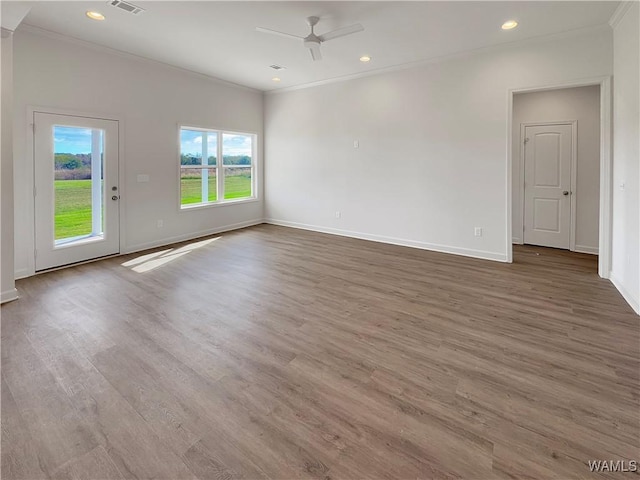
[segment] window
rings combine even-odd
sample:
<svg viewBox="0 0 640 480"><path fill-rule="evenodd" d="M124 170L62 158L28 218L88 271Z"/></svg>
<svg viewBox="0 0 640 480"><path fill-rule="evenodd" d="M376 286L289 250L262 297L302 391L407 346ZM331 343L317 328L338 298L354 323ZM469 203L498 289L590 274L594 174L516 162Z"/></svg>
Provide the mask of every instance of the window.
<svg viewBox="0 0 640 480"><path fill-rule="evenodd" d="M187 127L180 127L180 204L183 208L255 198L255 150L256 136L252 134L227 132Z"/></svg>

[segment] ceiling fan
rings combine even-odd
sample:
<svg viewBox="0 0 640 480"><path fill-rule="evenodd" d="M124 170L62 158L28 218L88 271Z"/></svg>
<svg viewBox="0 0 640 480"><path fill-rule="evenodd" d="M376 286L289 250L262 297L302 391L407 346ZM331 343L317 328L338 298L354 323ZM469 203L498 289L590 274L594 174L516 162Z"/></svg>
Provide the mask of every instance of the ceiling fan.
<svg viewBox="0 0 640 480"><path fill-rule="evenodd" d="M319 22L320 18L316 16L309 16L306 20L311 29L310 34L305 37L299 36L262 27L256 27L256 30L260 32L278 35L303 41L304 46L309 49L313 60L317 61L322 59L320 48L321 43L334 39L362 31L365 29L361 24L356 24L338 29L332 31L319 36L314 33L314 27Z"/></svg>

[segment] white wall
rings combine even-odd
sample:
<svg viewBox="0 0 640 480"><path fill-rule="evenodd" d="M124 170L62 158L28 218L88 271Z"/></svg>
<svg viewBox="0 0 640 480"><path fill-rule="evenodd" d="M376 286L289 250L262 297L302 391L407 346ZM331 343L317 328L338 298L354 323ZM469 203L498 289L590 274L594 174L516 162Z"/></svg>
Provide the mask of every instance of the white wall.
<svg viewBox="0 0 640 480"><path fill-rule="evenodd" d="M612 37L610 29L602 28L588 33L488 50L410 69L265 96L266 216L272 222L506 261L511 240L511 229L508 225L507 159L508 89L558 84L612 74ZM483 237L474 237L475 226L483 227ZM360 141L360 149L353 148L354 139ZM342 213L340 220L335 218L336 210Z"/></svg>
<svg viewBox="0 0 640 480"><path fill-rule="evenodd" d="M614 61L613 170L612 268L611 279L635 310L640 314L640 198L639 194L640 178L640 43L639 27L640 23L640 4L633 2L627 12L614 26Z"/></svg>
<svg viewBox="0 0 640 480"><path fill-rule="evenodd" d="M0 226L0 303L17 298L14 279L14 249L13 226L14 213L13 184L13 157L12 131L13 100L12 96L13 64L12 56L13 46L12 33L3 29L1 41L1 116L0 120L1 128L1 164L0 169L1 197Z"/></svg>
<svg viewBox="0 0 640 480"><path fill-rule="evenodd" d="M75 42L26 31L20 27L14 37L15 106L16 258L16 274L21 277L33 273L33 200L32 195L33 161L27 153L28 127L27 110L29 106L62 108L122 118L124 122L124 183L121 187L124 216L122 223L126 233L120 250L126 252L183 239L227 228L261 221L263 217L263 201L179 212L178 154L177 129L179 124L253 132L263 135L263 101L261 92L234 86L153 62L121 55ZM150 183L136 183L136 174L151 174ZM157 219L164 220L164 228L156 228Z"/></svg>
<svg viewBox="0 0 640 480"><path fill-rule="evenodd" d="M577 120L577 187L573 194L576 198L576 251L597 254L599 241L599 195L600 161L600 85L526 93L514 95L513 110L513 121L512 156L513 162L512 179L513 191L512 216L513 238L515 243L522 243L523 207L520 203L521 197L521 148L523 139L520 139L522 123L549 122L571 120Z"/></svg>

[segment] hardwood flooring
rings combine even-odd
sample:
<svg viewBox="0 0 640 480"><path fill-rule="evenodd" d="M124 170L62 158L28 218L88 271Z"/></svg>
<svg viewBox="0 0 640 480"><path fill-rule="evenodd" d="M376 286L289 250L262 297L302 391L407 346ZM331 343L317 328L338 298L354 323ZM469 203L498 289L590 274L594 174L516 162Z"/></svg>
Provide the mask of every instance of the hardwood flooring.
<svg viewBox="0 0 640 480"><path fill-rule="evenodd" d="M598 278L596 257L535 247L517 247L511 265L265 225L192 242L61 270L18 281L21 300L2 306L2 479L111 479L134 478L176 479L351 478L620 478L621 473L589 473L588 460L640 460L640 321L609 282Z"/></svg>

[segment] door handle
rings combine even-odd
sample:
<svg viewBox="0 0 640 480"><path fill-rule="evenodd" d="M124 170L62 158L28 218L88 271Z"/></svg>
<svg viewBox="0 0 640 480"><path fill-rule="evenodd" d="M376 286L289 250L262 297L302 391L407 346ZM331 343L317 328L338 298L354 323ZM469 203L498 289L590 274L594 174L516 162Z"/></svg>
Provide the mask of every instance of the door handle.
<svg viewBox="0 0 640 480"><path fill-rule="evenodd" d="M117 201L119 198L119 196L115 195L114 195L111 197L113 201Z"/></svg>
<svg viewBox="0 0 640 480"><path fill-rule="evenodd" d="M566 191L566 190L561 193L565 196L569 195L569 191Z"/></svg>

